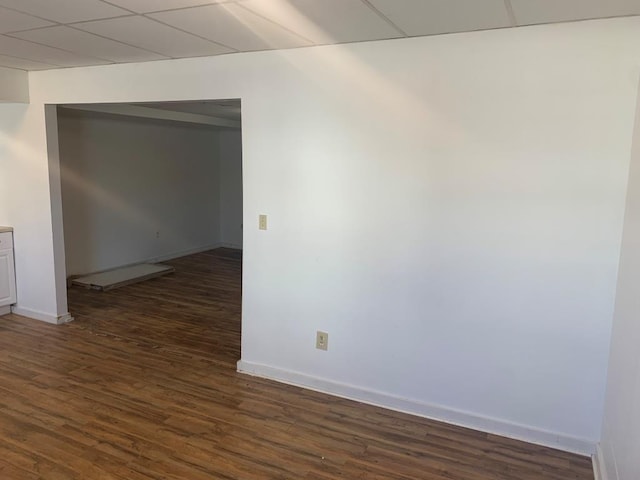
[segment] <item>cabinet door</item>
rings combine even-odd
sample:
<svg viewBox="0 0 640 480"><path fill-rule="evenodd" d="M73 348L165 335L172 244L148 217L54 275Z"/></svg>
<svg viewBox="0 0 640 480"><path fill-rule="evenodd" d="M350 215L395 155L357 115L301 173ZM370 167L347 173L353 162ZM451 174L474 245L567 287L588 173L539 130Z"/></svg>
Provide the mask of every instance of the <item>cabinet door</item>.
<svg viewBox="0 0 640 480"><path fill-rule="evenodd" d="M15 287L15 278L14 265L13 252L12 248L7 250L0 250L0 306L6 306L15 303L16 298Z"/></svg>

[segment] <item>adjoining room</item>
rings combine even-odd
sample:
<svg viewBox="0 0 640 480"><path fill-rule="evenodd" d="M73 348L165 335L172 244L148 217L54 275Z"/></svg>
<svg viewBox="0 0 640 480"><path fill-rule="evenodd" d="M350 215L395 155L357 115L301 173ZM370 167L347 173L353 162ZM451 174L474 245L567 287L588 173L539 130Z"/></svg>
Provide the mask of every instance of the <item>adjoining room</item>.
<svg viewBox="0 0 640 480"><path fill-rule="evenodd" d="M118 334L142 341L191 341L189 335L210 340L211 353L235 351L231 363L240 359L240 332L242 221L242 148L240 100L138 104L89 104L57 106L57 120L66 274L69 287L69 310L72 317L90 319L93 330L109 333L122 315L112 316L118 305L130 310L136 306L128 294L145 304L145 311L135 320L128 318L125 331L121 325ZM182 328L167 336L165 317L182 320ZM168 277L150 279L158 266L167 267ZM106 286L100 285L100 279L107 280Z"/></svg>

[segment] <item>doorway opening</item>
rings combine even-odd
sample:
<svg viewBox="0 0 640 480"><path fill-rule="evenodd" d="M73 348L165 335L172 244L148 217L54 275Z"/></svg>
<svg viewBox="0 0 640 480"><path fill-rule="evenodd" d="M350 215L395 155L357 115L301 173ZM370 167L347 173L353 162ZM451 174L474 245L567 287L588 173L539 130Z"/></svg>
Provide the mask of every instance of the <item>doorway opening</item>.
<svg viewBox="0 0 640 480"><path fill-rule="evenodd" d="M70 315L97 333L151 346L178 350L188 354L211 353L234 363L240 359L242 235L242 151L241 104L239 99L205 101L105 104L57 105L55 119L59 166L60 206L64 248L63 269ZM98 291L70 285L73 278L146 263L163 263L175 268L174 273L105 291Z"/></svg>

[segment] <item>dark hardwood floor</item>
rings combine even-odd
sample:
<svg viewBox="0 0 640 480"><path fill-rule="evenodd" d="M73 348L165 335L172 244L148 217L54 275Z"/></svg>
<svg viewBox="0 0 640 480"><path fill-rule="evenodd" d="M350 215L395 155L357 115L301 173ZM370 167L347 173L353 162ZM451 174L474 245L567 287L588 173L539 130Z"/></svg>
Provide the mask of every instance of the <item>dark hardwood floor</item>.
<svg viewBox="0 0 640 480"><path fill-rule="evenodd" d="M538 480L592 479L590 459L353 402L236 373L236 362L240 356L240 253L221 249L168 262L175 266L177 273L104 293L74 287L69 292L70 309L77 320L64 326L53 326L12 315L0 318L0 479L128 479L248 479L329 479Z"/></svg>

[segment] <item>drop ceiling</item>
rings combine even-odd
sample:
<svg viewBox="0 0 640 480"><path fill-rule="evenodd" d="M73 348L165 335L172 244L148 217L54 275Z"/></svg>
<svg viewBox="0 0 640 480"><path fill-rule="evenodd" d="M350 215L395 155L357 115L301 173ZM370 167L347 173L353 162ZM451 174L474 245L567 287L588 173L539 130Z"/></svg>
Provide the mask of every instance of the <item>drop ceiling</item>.
<svg viewBox="0 0 640 480"><path fill-rule="evenodd" d="M215 55L252 51L419 36L619 16L640 15L640 0L0 0L0 66L26 70L38 70L67 67L150 61L165 59Z"/></svg>

